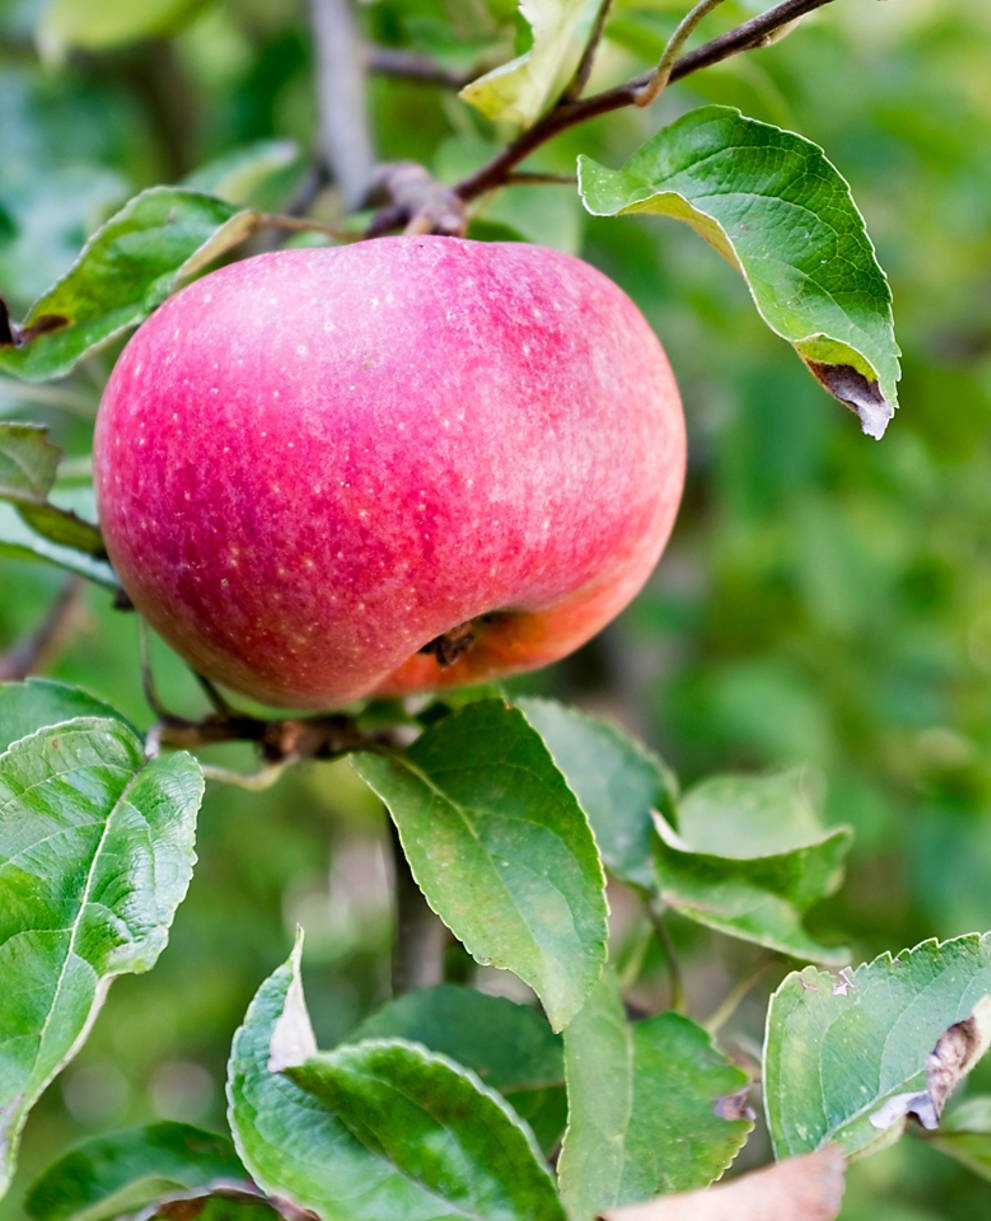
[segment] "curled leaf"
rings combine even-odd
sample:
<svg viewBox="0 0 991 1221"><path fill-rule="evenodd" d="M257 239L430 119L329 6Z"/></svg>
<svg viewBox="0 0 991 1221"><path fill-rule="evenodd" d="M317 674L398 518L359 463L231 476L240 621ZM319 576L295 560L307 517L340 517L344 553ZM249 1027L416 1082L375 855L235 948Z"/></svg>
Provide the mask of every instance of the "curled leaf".
<svg viewBox="0 0 991 1221"><path fill-rule="evenodd" d="M899 350L894 339L890 289L848 185L820 148L800 135L749 118L730 107L706 106L687 114L652 137L617 171L610 170L585 157L579 158L579 190L588 212L602 216L640 212L664 215L686 222L742 274L760 315L773 331L789 341L822 386L859 415L864 433L880 439L897 406L896 387L900 375Z"/></svg>

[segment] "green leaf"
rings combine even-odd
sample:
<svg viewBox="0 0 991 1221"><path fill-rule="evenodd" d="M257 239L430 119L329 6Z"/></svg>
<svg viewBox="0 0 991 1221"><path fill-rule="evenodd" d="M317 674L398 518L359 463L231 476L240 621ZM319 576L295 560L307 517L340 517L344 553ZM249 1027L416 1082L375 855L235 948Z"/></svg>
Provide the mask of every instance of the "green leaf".
<svg viewBox="0 0 991 1221"><path fill-rule="evenodd" d="M474 1075L449 1059L400 1040L367 1042L311 1057L303 1065L286 1069L289 1076L340 1118L370 1157L375 1168L421 1188L424 1206L431 1206L430 1216L472 1217L483 1221L565 1221L551 1178L531 1134L498 1094L486 1088ZM394 1214L406 1220L410 1212Z"/></svg>
<svg viewBox="0 0 991 1221"><path fill-rule="evenodd" d="M210 162L188 175L182 182L183 187L223 199L232 204L260 206L272 184L282 182L292 170L300 165L300 149L294 141L286 139L263 139L245 145Z"/></svg>
<svg viewBox="0 0 991 1221"><path fill-rule="evenodd" d="M105 550L101 533L97 527L70 510L60 508L46 499L53 485L61 452L47 437L47 428L31 424L0 422L0 498L14 505L21 517L35 533L58 545L75 549L98 558L105 558Z"/></svg>
<svg viewBox="0 0 991 1221"><path fill-rule="evenodd" d="M195 818L204 785L198 764L186 753L148 761L140 740L118 719L83 717L19 738L0 757L0 979L0 1048L0 1191L7 1189L19 1135L31 1105L83 1042L114 976L149 970L164 947L175 909L184 897L192 870Z"/></svg>
<svg viewBox="0 0 991 1221"><path fill-rule="evenodd" d="M511 969L537 992L555 1029L561 1029L578 1012L599 975L606 957L607 915L602 868L587 819L539 737L520 712L493 700L472 704L442 719L401 754L353 756L353 766L390 809L414 877L433 909L479 962Z"/></svg>
<svg viewBox="0 0 991 1221"><path fill-rule="evenodd" d="M133 198L88 240L72 269L33 306L19 334L18 345L0 347L0 368L28 380L43 380L64 375L80 360L142 321L182 283L215 258L245 238L257 223L257 214L195 191L174 187L154 187Z"/></svg>
<svg viewBox="0 0 991 1221"><path fill-rule="evenodd" d="M533 1008L468 988L443 985L406 994L391 1002L361 1023L347 1039L348 1044L368 1039L401 1039L422 1044L473 1071L484 1084L499 1091L534 1131L545 1151L555 1147L563 1131L565 1114L563 1050L561 1040Z"/></svg>
<svg viewBox="0 0 991 1221"><path fill-rule="evenodd" d="M237 1149L255 1181L267 1191L317 1212L324 1221L433 1221L450 1217L564 1221L553 1187L530 1134L502 1099L453 1062L404 1042L363 1042L318 1056L303 997L299 973L300 941L289 960L261 986L233 1043L228 1084L229 1118Z"/></svg>
<svg viewBox="0 0 991 1221"><path fill-rule="evenodd" d="M60 63L71 49L101 50L174 31L196 14L208 0L146 0L138 6L125 0L102 0L96 5L90 0L49 0L38 25L37 38L43 57L52 62Z"/></svg>
<svg viewBox="0 0 991 1221"><path fill-rule="evenodd" d="M793 771L767 777L725 776L709 779L687 793L678 806L678 831L660 815L655 815L654 861L658 891L663 901L682 915L731 936L742 938L798 958L840 963L850 958L846 948L821 946L802 929L802 918L807 909L837 888L842 875L842 864L853 838L848 826L824 831L807 796L803 772Z"/></svg>
<svg viewBox="0 0 991 1221"><path fill-rule="evenodd" d="M882 1147L901 1134L907 1112L914 1112L925 1127L935 1127L946 1096L984 1051L991 1028L991 934L975 934L940 943L933 939L893 958L888 954L837 975L810 967L788 976L770 1000L764 1050L765 1107L776 1158L806 1152L836 1141L848 1156Z"/></svg>
<svg viewBox="0 0 991 1221"><path fill-rule="evenodd" d="M29 1190L24 1202L25 1212L36 1221L110 1221L125 1214L130 1215L164 1197L223 1181L247 1183L247 1176L229 1139L183 1123L165 1121L149 1125L134 1127L84 1141L48 1168Z"/></svg>
<svg viewBox="0 0 991 1221"><path fill-rule="evenodd" d="M51 541L35 531L26 523L13 506L0 502L0 556L50 564L86 578L115 591L120 587L111 565L106 560L95 557L73 547L60 545Z"/></svg>
<svg viewBox="0 0 991 1221"><path fill-rule="evenodd" d="M541 738L587 814L606 868L616 877L643 890L652 890L651 845L653 834L652 810L657 809L673 818L674 776L658 758L622 734L616 727L550 700L528 697L514 701Z"/></svg>
<svg viewBox="0 0 991 1221"><path fill-rule="evenodd" d="M46 427L28 423L2 422L0 426L0 497L11 500L18 498L36 503L43 503L54 482L61 449L48 439Z"/></svg>
<svg viewBox="0 0 991 1221"><path fill-rule="evenodd" d="M42 728L80 717L116 718L127 724L114 709L103 701L76 687L50 679L34 677L25 681L0 684L0 752L6 751L13 742Z"/></svg>
<svg viewBox="0 0 991 1221"><path fill-rule="evenodd" d="M646 212L684 220L741 272L762 318L773 331L789 341L826 389L859 414L865 433L880 439L897 406L896 385L901 373L893 330L890 290L847 184L818 147L797 134L748 118L730 107L708 106L691 112L656 134L616 172L585 157L579 157L579 189L587 210L599 216Z"/></svg>
<svg viewBox="0 0 991 1221"><path fill-rule="evenodd" d="M564 1033L569 1122L558 1167L561 1195L572 1221L584 1221L613 1206L645 1200L659 1194L705 1186L723 1173L747 1138L753 1123L743 1115L740 1092L747 1086L747 1075L715 1049L707 1032L680 1014L666 1013L631 1024L626 1019L615 976L607 968L585 1007Z"/></svg>
<svg viewBox="0 0 991 1221"><path fill-rule="evenodd" d="M526 127L530 126L554 96L556 89L563 88L578 65L597 5L596 0L520 0L519 11L532 28L533 44L525 53L476 79L461 90L460 96L490 118Z"/></svg>
<svg viewBox="0 0 991 1221"><path fill-rule="evenodd" d="M991 1179L991 1096L984 1095L970 1098L947 1113L938 1129L926 1134L926 1142L935 1148L952 1157L975 1173L986 1179Z"/></svg>

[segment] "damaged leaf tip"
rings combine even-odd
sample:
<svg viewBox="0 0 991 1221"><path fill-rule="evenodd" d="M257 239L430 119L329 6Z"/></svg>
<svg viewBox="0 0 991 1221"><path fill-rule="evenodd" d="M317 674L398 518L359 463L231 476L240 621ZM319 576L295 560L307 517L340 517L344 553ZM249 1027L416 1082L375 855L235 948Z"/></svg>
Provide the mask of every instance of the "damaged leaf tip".
<svg viewBox="0 0 991 1221"><path fill-rule="evenodd" d="M841 364L828 364L808 359L807 365L813 375L829 393L856 413L860 419L863 433L879 441L885 433L887 425L894 416L894 406L882 394L877 380L870 381L853 366Z"/></svg>

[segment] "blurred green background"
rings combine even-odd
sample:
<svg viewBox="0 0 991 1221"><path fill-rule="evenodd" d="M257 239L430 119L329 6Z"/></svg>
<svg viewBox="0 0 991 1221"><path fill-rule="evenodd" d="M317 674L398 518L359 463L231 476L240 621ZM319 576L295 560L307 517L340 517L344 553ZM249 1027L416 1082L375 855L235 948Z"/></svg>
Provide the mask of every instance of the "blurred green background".
<svg viewBox="0 0 991 1221"><path fill-rule="evenodd" d="M858 961L926 939L991 928L991 165L991 9L984 0L836 0L781 43L690 77L647 113L616 114L568 132L526 167L569 172L579 150L616 166L653 130L691 106L714 100L799 131L821 144L850 182L893 288L904 367L902 407L882 444L869 441L757 318L740 278L691 232L660 220L591 221L569 187L516 187L483 202L483 216L530 239L578 251L627 288L663 339L683 392L690 438L690 480L672 542L649 587L616 625L569 662L528 682L617 718L660 750L686 783L712 772L806 764L822 786L828 821L852 823L857 837L845 886L812 920L817 934L852 944ZM20 1175L0 1218L17 1218L24 1186L53 1155L79 1136L156 1116L222 1126L224 1062L230 1039L258 982L285 956L295 923L307 926L306 985L322 1046L330 1044L387 995L390 918L380 813L345 764L300 770L263 795L212 789L201 817L198 870L167 951L152 975L117 982L87 1046L38 1107L26 1131ZM283 207L298 184L317 121L306 8L290 0L160 0L142 7L119 0L0 0L0 289L16 314L67 268L88 232L139 188L180 179L204 163L262 138L297 142L263 204ZM449 179L481 163L499 136L449 90L375 74L369 89L378 155L422 160ZM916 1221L989 1215L991 1187L912 1140L851 1168L843 1217ZM375 0L360 7L368 39L429 54L463 72L494 46L512 50L511 0ZM139 690L135 623L94 590L80 600L50 671L114 700L143 727L152 719ZM112 351L93 358L68 381L31 389L0 379L0 416L45 421L70 456L84 459ZM648 66L686 5L665 0L620 0L592 85L606 86ZM755 958L748 948L678 924L693 1014L702 1017ZM38 622L63 582L53 569L0 559L0 652ZM155 675L169 705L195 715L203 699L179 662L156 646ZM745 1052L758 1046L769 978L736 1017L726 1040ZM712 35L759 7L728 2L705 28ZM642 996L663 1003L663 970L650 962ZM249 768L251 757L233 748L217 759ZM317 211L334 215L333 190L317 199Z"/></svg>

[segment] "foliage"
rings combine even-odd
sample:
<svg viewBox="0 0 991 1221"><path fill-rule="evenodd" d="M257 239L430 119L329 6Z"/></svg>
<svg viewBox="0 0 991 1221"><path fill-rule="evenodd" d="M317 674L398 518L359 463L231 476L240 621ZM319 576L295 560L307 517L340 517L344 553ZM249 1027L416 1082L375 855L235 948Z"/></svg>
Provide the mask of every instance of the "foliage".
<svg viewBox="0 0 991 1221"><path fill-rule="evenodd" d="M212 789L193 855L201 766L184 753L155 753L132 623L109 603L117 581L101 547L87 465L96 402L123 336L190 276L278 242L333 242L369 219L340 217L334 191L309 183L300 152L316 142L310 33L289 1L104 6L0 4L1 103L0 345L0 664L31 636L69 571L96 583L75 608L47 679L0 685L0 1146L19 1169L0 1216L103 1218L189 1205L203 1217L261 1219L289 1198L327 1217L607 1217L674 1214L663 1207L720 1176L753 1127L745 1092L759 1074L774 1152L788 1188L743 1176L683 1207L811 1194L805 1215L835 1216L842 1152L880 1154L850 1164L844 1217L966 1218L983 1212L991 1160L987 1098L950 1099L987 1045L987 893L991 580L986 534L988 363L986 288L991 92L979 53L991 19L980 1L824 7L783 41L677 80L656 103L562 129L522 167L580 183L507 185L468 201L471 237L551 242L580 252L627 288L665 341L686 400L693 467L674 542L652 583L622 621L558 671L418 707L369 706L361 732L401 723L411 743L294 769L264 794ZM555 98L575 80L597 4L381 0L360 10L364 36L380 50L437 66L431 81L376 70L369 93L380 156L416 160L452 183L553 118ZM444 984L388 1001L381 967L390 925L379 798L389 807L416 881L451 933ZM651 69L687 5L616 0L585 94ZM888 278L905 362L905 401L881 447L866 444L771 333L785 336L825 385L879 435L893 407L899 370ZM200 718L196 681L154 644L154 676L164 704ZM207 774L253 766L241 742L202 749ZM635 211L683 218L742 273L749 295L697 239ZM730 0L711 19L715 34L757 11ZM299 922L309 942L274 973ZM230 1146L220 1088L233 1035L228 1082ZM730 1016L753 970L766 980ZM317 1038L302 999L304 965Z"/></svg>

